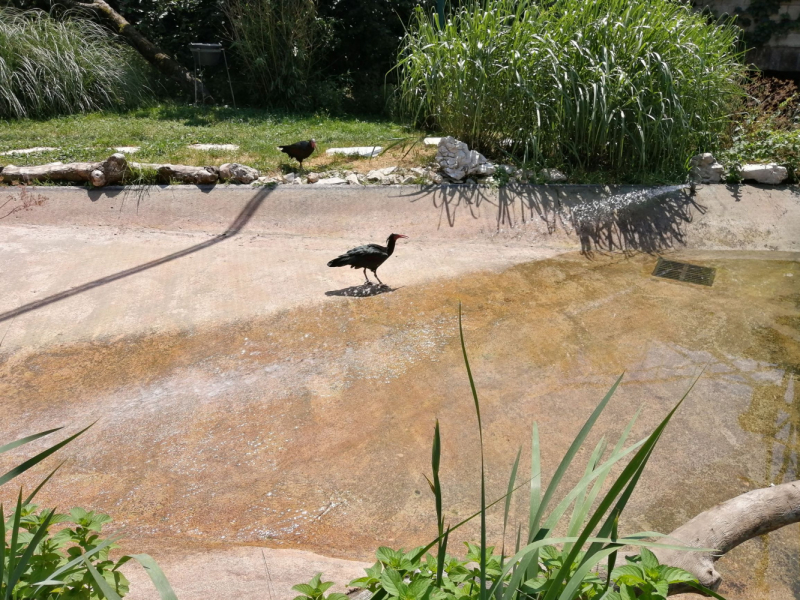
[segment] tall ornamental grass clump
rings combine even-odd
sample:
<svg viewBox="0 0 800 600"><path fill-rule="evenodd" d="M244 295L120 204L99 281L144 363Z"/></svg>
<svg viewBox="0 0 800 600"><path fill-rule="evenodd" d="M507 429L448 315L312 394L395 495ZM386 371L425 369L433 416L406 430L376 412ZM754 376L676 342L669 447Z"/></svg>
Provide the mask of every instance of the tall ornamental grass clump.
<svg viewBox="0 0 800 600"><path fill-rule="evenodd" d="M257 99L260 104L296 109L308 107L318 53L325 42L326 30L324 21L317 16L316 0L226 0L224 7L229 18L234 45L260 95Z"/></svg>
<svg viewBox="0 0 800 600"><path fill-rule="evenodd" d="M39 10L22 11L0 7L0 118L29 118L78 113L111 108L130 108L152 95L148 86L148 66L133 49L117 42L113 34L90 20L69 14L62 19L56 19Z"/></svg>
<svg viewBox="0 0 800 600"><path fill-rule="evenodd" d="M743 69L737 49L738 31L732 22L710 24L686 4L670 0L560 0L545 3L532 0L472 0L455 10L440 29L436 15L418 8L400 50L398 63L402 113L419 125L433 127L495 156L508 152L534 163L583 171L606 170L627 181L655 174L673 176L683 171L687 158L698 150L714 150L729 127L731 102L739 93Z"/></svg>

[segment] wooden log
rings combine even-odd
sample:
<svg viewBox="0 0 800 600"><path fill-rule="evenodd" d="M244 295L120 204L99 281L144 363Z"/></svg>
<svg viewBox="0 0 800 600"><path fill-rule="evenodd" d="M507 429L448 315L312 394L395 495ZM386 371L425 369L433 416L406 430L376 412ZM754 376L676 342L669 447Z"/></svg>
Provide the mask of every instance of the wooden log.
<svg viewBox="0 0 800 600"><path fill-rule="evenodd" d="M124 154L118 153L101 162L87 162L63 163L59 162L36 166L23 166L7 165L3 168L0 180L8 182L19 181L25 183L32 183L36 181L52 181L90 182L96 187L117 183L122 180L127 170L127 164Z"/></svg>
<svg viewBox="0 0 800 600"><path fill-rule="evenodd" d="M747 492L720 504L698 515L675 530L660 542L702 548L712 548L718 551L713 553L670 550L653 550L661 563L681 568L695 575L701 584L712 590L717 590L723 578L715 568L716 561L739 544L787 525L800 521L800 480ZM669 594L692 592L690 588L683 586L670 586Z"/></svg>
<svg viewBox="0 0 800 600"><path fill-rule="evenodd" d="M161 183L171 183L176 181L181 183L196 184L213 184L217 182L219 178L219 171L216 167L208 166L203 167L184 165L174 165L168 164L158 166L157 170L158 178Z"/></svg>

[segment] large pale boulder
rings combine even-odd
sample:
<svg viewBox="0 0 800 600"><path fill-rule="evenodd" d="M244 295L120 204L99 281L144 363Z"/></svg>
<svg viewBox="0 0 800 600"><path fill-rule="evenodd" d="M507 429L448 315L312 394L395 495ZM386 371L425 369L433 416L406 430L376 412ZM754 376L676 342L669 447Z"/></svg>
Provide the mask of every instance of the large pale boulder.
<svg viewBox="0 0 800 600"><path fill-rule="evenodd" d="M462 180L466 177L472 175L482 177L493 175L497 168L480 153L475 150L470 150L466 143L457 140L450 135L440 139L438 146L436 160L443 172L453 180Z"/></svg>
<svg viewBox="0 0 800 600"><path fill-rule="evenodd" d="M755 181L759 183L776 185L781 183L787 179L788 175L787 168L773 163L767 164L747 164L742 167L740 172L742 179L746 181L751 180Z"/></svg>
<svg viewBox="0 0 800 600"><path fill-rule="evenodd" d="M707 184L720 182L724 173L724 167L715 160L714 156L710 153L703 153L694 156L690 160L690 173L692 182Z"/></svg>
<svg viewBox="0 0 800 600"><path fill-rule="evenodd" d="M219 167L219 176L220 180L235 183L248 184L258 179L260 174L257 169L237 163L225 163Z"/></svg>
<svg viewBox="0 0 800 600"><path fill-rule="evenodd" d="M545 168L540 171L540 176L543 181L550 183L558 183L567 181L568 177L564 173L557 169L551 168Z"/></svg>

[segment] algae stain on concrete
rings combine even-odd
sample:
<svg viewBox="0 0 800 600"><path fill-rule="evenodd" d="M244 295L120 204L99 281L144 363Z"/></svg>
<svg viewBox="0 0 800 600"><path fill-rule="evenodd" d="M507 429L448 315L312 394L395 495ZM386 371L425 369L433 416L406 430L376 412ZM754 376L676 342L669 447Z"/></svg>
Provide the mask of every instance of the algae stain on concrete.
<svg viewBox="0 0 800 600"><path fill-rule="evenodd" d="M668 530L712 504L766 482L765 463L770 462L773 478L796 469L796 440L784 472L769 449L791 439L781 418L780 390L787 391L797 357L795 278L785 277L798 263L755 253L731 261L723 252L699 257L719 271L712 289L650 278L654 259L649 257L585 259L576 255L518 266L499 274L482 273L367 298L336 298L260 320L191 331L94 342L33 354L7 356L0 366L0 393L18 417L0 427L1 440L62 423L76 427L100 417L85 446L65 449L72 462L41 500L55 502L69 491L75 503L112 513L138 547L205 546L228 543L290 545L363 560L380 544L410 547L427 541L436 526L422 473L428 470L433 418L443 423L445 505L452 517L469 513L477 504L477 434L457 337L456 304L463 302L467 343L482 400L490 489L503 494L508 468L518 447L528 445L531 420L541 423L547 477L579 427L619 373L626 369L627 377L598 429L614 436L642 403L647 407L634 433L640 436L655 425L705 365L707 370L661 443L630 507L630 528ZM790 576L792 570L778 572L779 557L797 553L797 540L777 543L765 573L779 582ZM741 562L743 589L759 561ZM499 536L503 515L490 516L491 534ZM522 498L515 502L514 519L523 520ZM787 588L780 582L769 591L780 598Z"/></svg>

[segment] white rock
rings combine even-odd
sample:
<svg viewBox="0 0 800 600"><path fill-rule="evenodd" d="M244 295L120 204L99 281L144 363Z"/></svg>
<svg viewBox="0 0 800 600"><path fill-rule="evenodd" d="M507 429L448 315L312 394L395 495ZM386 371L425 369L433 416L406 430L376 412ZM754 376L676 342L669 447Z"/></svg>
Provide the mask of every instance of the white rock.
<svg viewBox="0 0 800 600"><path fill-rule="evenodd" d="M788 178L788 173L786 168L775 163L765 164L747 164L742 167L741 174L743 180L753 180L760 183L776 185L781 183Z"/></svg>
<svg viewBox="0 0 800 600"><path fill-rule="evenodd" d="M403 176L400 177L402 177L400 183L401 184L406 185L415 183L417 179L417 177L413 175L407 175Z"/></svg>
<svg viewBox="0 0 800 600"><path fill-rule="evenodd" d="M135 146L123 146L119 147L112 147L117 152L125 154L132 154L137 152L142 148Z"/></svg>
<svg viewBox="0 0 800 600"><path fill-rule="evenodd" d="M97 169L90 172L90 180L93 186L98 187L105 186L106 182L106 178L105 173L101 170Z"/></svg>
<svg viewBox="0 0 800 600"><path fill-rule="evenodd" d="M691 169L689 173L693 182L706 184L720 182L724 173L724 167L715 160L714 156L710 153L702 153L691 158L690 163Z"/></svg>
<svg viewBox="0 0 800 600"><path fill-rule="evenodd" d="M349 173L345 178L349 185L361 185L361 183L359 180L357 175L353 173Z"/></svg>
<svg viewBox="0 0 800 600"><path fill-rule="evenodd" d="M424 168L414 167L410 169L411 172L421 177L425 176L426 175L426 171Z"/></svg>
<svg viewBox="0 0 800 600"><path fill-rule="evenodd" d="M375 157L379 155L383 148L379 146L371 146L367 147L357 147L335 148L326 149L326 154L331 155L360 156L363 157Z"/></svg>
<svg viewBox="0 0 800 600"><path fill-rule="evenodd" d="M465 143L448 136L441 139L438 145L436 160L440 167L447 176L455 180L461 180L468 175L485 176L492 175L496 169L482 154L474 150L470 150Z"/></svg>
<svg viewBox="0 0 800 600"><path fill-rule="evenodd" d="M430 176L431 181L435 184L441 184L443 181L443 177L438 173L434 172L430 174Z"/></svg>
<svg viewBox="0 0 800 600"><path fill-rule="evenodd" d="M288 173L283 176L283 179L284 183L291 184L293 183L296 178L297 180L296 174L294 173Z"/></svg>
<svg viewBox="0 0 800 600"><path fill-rule="evenodd" d="M18 155L22 155L40 152L56 151L60 148L50 147L33 147L33 148L14 150L12 150L0 153L0 156L6 156L18 154Z"/></svg>
<svg viewBox="0 0 800 600"><path fill-rule="evenodd" d="M280 181L278 178L266 176L261 176L255 181L250 184L255 187L256 187L280 183Z"/></svg>
<svg viewBox="0 0 800 600"><path fill-rule="evenodd" d="M547 182L551 183L555 183L567 181L568 177L563 173L557 169L547 168L541 170L539 174L540 178Z"/></svg>
<svg viewBox="0 0 800 600"><path fill-rule="evenodd" d="M219 167L220 177L221 181L229 181L233 183L249 184L258 179L260 174L258 170L248 166L237 163L225 163Z"/></svg>
<svg viewBox="0 0 800 600"><path fill-rule="evenodd" d="M424 145L438 145L442 139L441 137L426 137L423 141Z"/></svg>
<svg viewBox="0 0 800 600"><path fill-rule="evenodd" d="M372 170L367 173L367 181L382 181L388 176L392 174L398 167L393 166L380 169Z"/></svg>
<svg viewBox="0 0 800 600"><path fill-rule="evenodd" d="M213 150L220 150L235 151L239 149L239 146L234 144L191 144L186 147L196 150L206 151Z"/></svg>
<svg viewBox="0 0 800 600"><path fill-rule="evenodd" d="M328 177L330 178L319 179L315 185L339 185L348 184L348 180L337 177Z"/></svg>
<svg viewBox="0 0 800 600"><path fill-rule="evenodd" d="M316 172L312 172L308 174L307 179L307 183L312 184L316 183L321 180L320 179L320 175Z"/></svg>

